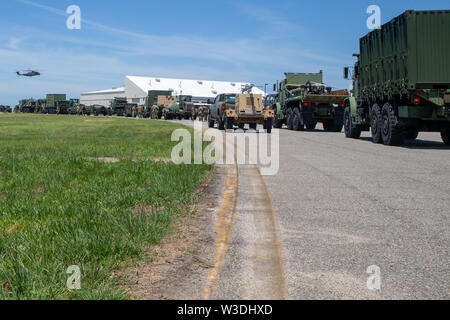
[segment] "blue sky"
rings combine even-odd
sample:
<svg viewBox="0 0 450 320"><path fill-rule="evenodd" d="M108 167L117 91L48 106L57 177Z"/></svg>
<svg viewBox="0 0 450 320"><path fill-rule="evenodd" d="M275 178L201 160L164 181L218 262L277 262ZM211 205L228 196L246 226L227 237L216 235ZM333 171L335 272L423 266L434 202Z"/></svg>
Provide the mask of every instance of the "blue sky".
<svg viewBox="0 0 450 320"><path fill-rule="evenodd" d="M358 51L358 39L367 33L366 21L369 15L365 13L368 6L374 4L381 7L383 24L408 9L422 10L450 9L449 0L421 1L415 0L379 1L373 0L319 1L210 1L199 0L183 1L157 1L131 0L127 1L85 0L1 0L0 23L0 104L16 105L21 98L42 98L47 93L66 93L71 97L78 97L81 92L105 89L123 85L125 75L136 75L214 80L247 81L260 85L271 84L282 78L284 72L316 72L323 69L326 84L339 88L348 88L349 82L342 79L342 67L353 64L352 54ZM81 8L82 20L82 30L69 30L65 27L68 15L64 12L69 5L77 5ZM41 77L29 78L16 77L15 70L36 69L43 73Z"/></svg>

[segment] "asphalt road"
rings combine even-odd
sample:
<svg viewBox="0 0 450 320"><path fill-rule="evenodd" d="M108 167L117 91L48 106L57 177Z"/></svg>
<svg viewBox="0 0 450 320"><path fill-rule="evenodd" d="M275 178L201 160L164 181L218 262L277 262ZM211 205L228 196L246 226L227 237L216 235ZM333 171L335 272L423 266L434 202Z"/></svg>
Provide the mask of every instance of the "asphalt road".
<svg viewBox="0 0 450 320"><path fill-rule="evenodd" d="M320 129L312 132L294 132L284 129L280 130L280 167L278 175L259 177L252 166L238 166L236 180L238 185L235 208L227 221L232 224L231 234L226 242L218 242L216 246L222 248L220 268L215 269L216 292L209 298L226 299L368 299L450 299L449 240L450 189L450 148L442 144L439 133L421 133L417 141L408 142L403 148L372 144L369 133L364 133L361 140L346 139L342 133L326 133ZM367 267L376 265L380 269L381 285L380 290L369 290ZM261 200L266 196L270 197L270 203Z"/></svg>
<svg viewBox="0 0 450 320"><path fill-rule="evenodd" d="M286 268L286 280L290 299L350 299L357 298L372 299L450 299L449 244L450 187L450 149L441 143L440 135L433 133L421 133L417 141L407 143L403 148L372 144L369 133L364 133L361 140L346 139L342 133L280 131L280 170L276 176L265 177L279 220L282 245ZM381 289L373 291L367 288L367 267L377 265L381 272Z"/></svg>

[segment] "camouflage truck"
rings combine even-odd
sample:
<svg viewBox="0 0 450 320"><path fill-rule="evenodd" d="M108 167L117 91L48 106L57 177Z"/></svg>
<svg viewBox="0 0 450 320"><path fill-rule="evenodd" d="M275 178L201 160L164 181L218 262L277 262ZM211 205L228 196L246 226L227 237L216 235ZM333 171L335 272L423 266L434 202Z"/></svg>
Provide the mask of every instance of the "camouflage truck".
<svg viewBox="0 0 450 320"><path fill-rule="evenodd" d="M79 99L70 99L69 101L68 114L72 115L76 115L77 113L77 107L80 106L81 106L80 101Z"/></svg>
<svg viewBox="0 0 450 320"><path fill-rule="evenodd" d="M323 84L323 71L317 73L285 73L285 79L274 86L274 91L277 91L276 102L274 105L275 112L274 127L279 128L286 124L289 130L301 131L306 130L314 130L319 122L322 123L325 131L334 132L341 132L343 127L344 105L344 100L350 96L347 90L332 91L332 87L328 87Z"/></svg>
<svg viewBox="0 0 450 320"><path fill-rule="evenodd" d="M232 129L236 126L243 129L246 124L249 124L250 129L256 130L258 124L262 124L269 134L272 132L274 114L274 110L263 108L263 97L259 94L221 94L216 99L215 103L210 108L208 121L211 128L214 127L215 123L217 122L219 130Z"/></svg>
<svg viewBox="0 0 450 320"><path fill-rule="evenodd" d="M130 117L132 116L132 112L133 104L129 104L127 100L127 98L121 97L119 98L114 98L110 105L110 113L114 115L116 115L120 117Z"/></svg>
<svg viewBox="0 0 450 320"><path fill-rule="evenodd" d="M6 105L0 105L0 112L5 113L11 113L12 111L11 107Z"/></svg>
<svg viewBox="0 0 450 320"><path fill-rule="evenodd" d="M37 113L42 112L45 108L45 100L43 99L36 100L32 99L24 99L19 101L19 105L16 108L15 112L28 113Z"/></svg>
<svg viewBox="0 0 450 320"><path fill-rule="evenodd" d="M158 119L161 119L163 115L163 110L164 108L158 104L158 97L161 96L171 96L172 92L173 91L154 90L150 90L152 91L148 91L148 94L145 100L144 111L144 117L149 118L147 117L151 117L152 113L152 106L157 105L159 109L158 114Z"/></svg>
<svg viewBox="0 0 450 320"><path fill-rule="evenodd" d="M49 114L67 114L70 104L70 102L66 100L66 94L47 94L46 99L46 105L44 109L44 113Z"/></svg>
<svg viewBox="0 0 450 320"><path fill-rule="evenodd" d="M389 22L360 39L360 54L353 54L358 59L352 71L348 66L344 70L344 78L353 80L353 96L345 100L345 135L349 138L359 138L362 131L371 131L373 142L388 145L402 145L405 140L416 139L420 131L440 132L444 143L450 146L450 10L438 11L407 11Z"/></svg>
<svg viewBox="0 0 450 320"><path fill-rule="evenodd" d="M195 109L195 105L192 100L192 96L188 95L181 95L177 97L178 103L179 101L180 110L182 118L186 120L190 119L195 120L197 114Z"/></svg>

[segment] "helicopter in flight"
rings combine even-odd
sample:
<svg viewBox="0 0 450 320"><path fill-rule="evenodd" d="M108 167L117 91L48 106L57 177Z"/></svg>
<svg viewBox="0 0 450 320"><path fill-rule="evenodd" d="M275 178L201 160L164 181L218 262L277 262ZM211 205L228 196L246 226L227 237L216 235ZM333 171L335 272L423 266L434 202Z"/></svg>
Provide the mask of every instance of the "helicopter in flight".
<svg viewBox="0 0 450 320"><path fill-rule="evenodd" d="M24 70L23 73L22 73L18 71L15 73L19 76L29 77L40 76L41 74L40 72L32 70Z"/></svg>

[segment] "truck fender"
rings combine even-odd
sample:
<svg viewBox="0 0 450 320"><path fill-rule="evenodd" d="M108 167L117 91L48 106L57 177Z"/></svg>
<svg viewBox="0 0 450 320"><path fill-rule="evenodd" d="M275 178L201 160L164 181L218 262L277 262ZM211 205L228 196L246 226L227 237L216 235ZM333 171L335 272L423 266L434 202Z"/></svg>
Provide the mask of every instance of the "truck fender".
<svg viewBox="0 0 450 320"><path fill-rule="evenodd" d="M350 97L345 99L345 105L349 105L350 107L351 114L353 117L356 116L357 112L357 103L355 97Z"/></svg>
<svg viewBox="0 0 450 320"><path fill-rule="evenodd" d="M346 105L350 106L350 113L352 120L353 124L361 124L361 120L360 117L357 112L357 102L355 98L356 97L350 97L346 99L345 100L345 105L348 106Z"/></svg>

